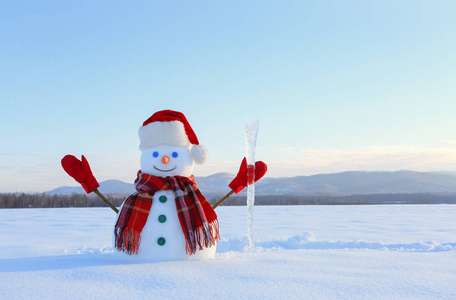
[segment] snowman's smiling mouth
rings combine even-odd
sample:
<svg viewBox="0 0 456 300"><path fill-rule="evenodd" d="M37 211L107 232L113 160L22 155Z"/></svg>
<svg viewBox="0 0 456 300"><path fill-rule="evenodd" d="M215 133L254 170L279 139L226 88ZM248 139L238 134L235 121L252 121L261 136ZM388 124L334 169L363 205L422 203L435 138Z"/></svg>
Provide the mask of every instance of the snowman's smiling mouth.
<svg viewBox="0 0 456 300"><path fill-rule="evenodd" d="M154 169L155 169L162 172L169 172L174 170L178 167L176 166L173 168L168 170L164 170L160 169L155 166L154 165Z"/></svg>

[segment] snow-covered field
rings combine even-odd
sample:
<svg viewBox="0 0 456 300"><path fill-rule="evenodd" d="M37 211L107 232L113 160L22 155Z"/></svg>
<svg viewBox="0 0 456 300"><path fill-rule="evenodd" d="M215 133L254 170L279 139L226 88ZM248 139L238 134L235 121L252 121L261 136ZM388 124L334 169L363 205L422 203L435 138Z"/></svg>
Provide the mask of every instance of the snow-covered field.
<svg viewBox="0 0 456 300"><path fill-rule="evenodd" d="M115 214L108 208L28 209L0 209L0 299L245 299L456 299L456 205L400 205L396 206L256 206L254 218L256 248L254 252L247 250L247 207L217 207L222 238L215 259L206 261L144 262L122 256L112 251L111 242Z"/></svg>

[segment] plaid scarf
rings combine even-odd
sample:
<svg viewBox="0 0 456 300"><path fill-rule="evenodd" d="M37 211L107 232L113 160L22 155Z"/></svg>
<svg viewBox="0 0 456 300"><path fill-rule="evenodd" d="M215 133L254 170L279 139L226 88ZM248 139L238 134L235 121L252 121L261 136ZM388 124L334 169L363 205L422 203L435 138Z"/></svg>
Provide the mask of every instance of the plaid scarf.
<svg viewBox="0 0 456 300"><path fill-rule="evenodd" d="M115 239L115 246L118 250L131 254L137 254L139 249L141 232L147 220L152 204L152 200L155 192L162 190L173 190L174 194L177 211L180 222L186 241L186 252L191 255L198 250L215 245L216 241L220 240L217 216L211 205L200 192L194 180L193 176L190 178L180 176L168 177L158 177L139 172L135 182L136 192L131 195L125 200L114 229Z"/></svg>

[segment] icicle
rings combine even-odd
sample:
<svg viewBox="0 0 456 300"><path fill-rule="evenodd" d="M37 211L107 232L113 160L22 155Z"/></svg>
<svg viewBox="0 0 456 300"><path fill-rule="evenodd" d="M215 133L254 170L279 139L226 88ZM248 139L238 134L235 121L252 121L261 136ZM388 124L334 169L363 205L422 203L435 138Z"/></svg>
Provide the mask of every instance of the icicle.
<svg viewBox="0 0 456 300"><path fill-rule="evenodd" d="M255 247L254 240L254 223L253 225L254 213L255 187L254 185L255 179L255 158L256 144L259 125L259 120L255 120L250 126L245 124L246 149L247 171L248 184L247 195L247 200L248 232L249 246L251 251L254 251Z"/></svg>

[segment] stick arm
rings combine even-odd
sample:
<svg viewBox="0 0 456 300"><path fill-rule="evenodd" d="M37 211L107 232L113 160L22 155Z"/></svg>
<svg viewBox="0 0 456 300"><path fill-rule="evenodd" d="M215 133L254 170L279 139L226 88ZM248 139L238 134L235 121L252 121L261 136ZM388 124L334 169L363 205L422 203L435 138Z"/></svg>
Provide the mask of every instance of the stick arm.
<svg viewBox="0 0 456 300"><path fill-rule="evenodd" d="M115 212L118 213L119 211L116 207L103 196L98 190L99 189L94 189L93 192L104 202Z"/></svg>
<svg viewBox="0 0 456 300"><path fill-rule="evenodd" d="M233 190L232 190L228 193L221 199L215 204L214 204L212 208L214 209L216 208L222 203L226 200L234 193L236 192Z"/></svg>

